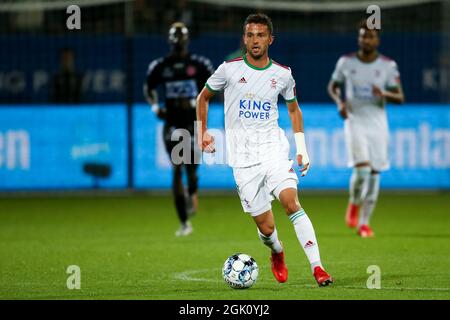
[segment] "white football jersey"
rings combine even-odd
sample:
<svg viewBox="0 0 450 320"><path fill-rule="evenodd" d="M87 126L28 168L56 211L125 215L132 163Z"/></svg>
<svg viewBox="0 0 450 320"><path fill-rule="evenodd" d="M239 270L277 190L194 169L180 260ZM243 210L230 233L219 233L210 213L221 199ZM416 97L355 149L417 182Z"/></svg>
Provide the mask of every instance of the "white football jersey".
<svg viewBox="0 0 450 320"><path fill-rule="evenodd" d="M372 92L373 84L384 90L399 86L399 72L395 61L380 54L375 61L368 63L362 62L354 52L353 54L345 55L340 58L332 75L332 80L339 83L344 84L346 101L348 106L348 121L352 124L371 129L378 130L387 130L387 118L385 108L385 99L381 99L374 96Z"/></svg>
<svg viewBox="0 0 450 320"><path fill-rule="evenodd" d="M279 159L287 159L289 152L289 145L284 132L278 125L278 95L282 95L286 102L291 102L296 99L295 84L290 68L279 64L272 60L266 67L260 68L250 65L245 56L222 63L215 72L207 81L206 86L210 91L215 92L224 90L224 105L226 140L227 158L228 164L233 167L247 167L267 161Z"/></svg>

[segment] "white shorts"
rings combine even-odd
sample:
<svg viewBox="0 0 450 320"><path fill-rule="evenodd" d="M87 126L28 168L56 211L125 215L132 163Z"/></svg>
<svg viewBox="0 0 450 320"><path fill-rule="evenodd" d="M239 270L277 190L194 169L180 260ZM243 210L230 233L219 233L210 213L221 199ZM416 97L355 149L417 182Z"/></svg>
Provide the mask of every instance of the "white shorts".
<svg viewBox="0 0 450 320"><path fill-rule="evenodd" d="M294 160L285 160L268 162L248 167L240 168L233 168L233 173L237 186L238 192L244 212L249 213L253 216L257 216L271 209L271 203L276 197L279 201L279 195L281 191L287 188L292 188L297 189L298 179L297 175L292 166Z"/></svg>
<svg viewBox="0 0 450 320"><path fill-rule="evenodd" d="M382 171L389 169L388 148L388 130L376 130L367 128L363 126L353 124L348 121L344 121L344 128L348 157L348 166L351 167L359 163L368 162L373 170Z"/></svg>

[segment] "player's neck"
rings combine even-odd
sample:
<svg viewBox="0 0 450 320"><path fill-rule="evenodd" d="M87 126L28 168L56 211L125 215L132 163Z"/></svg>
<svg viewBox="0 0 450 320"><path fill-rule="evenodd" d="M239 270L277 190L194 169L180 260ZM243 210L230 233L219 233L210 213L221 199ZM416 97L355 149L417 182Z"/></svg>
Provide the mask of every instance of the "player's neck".
<svg viewBox="0 0 450 320"><path fill-rule="evenodd" d="M359 50L357 54L358 59L363 62L366 63L370 63L374 61L378 58L379 53L376 50L372 52L368 53L366 53L361 50Z"/></svg>
<svg viewBox="0 0 450 320"><path fill-rule="evenodd" d="M270 60L267 54L267 53L263 56L258 59L254 59L252 56L247 53L246 53L244 57L248 63L257 68L262 69L266 68L270 63Z"/></svg>
<svg viewBox="0 0 450 320"><path fill-rule="evenodd" d="M171 56L178 58L184 57L187 56L188 52L188 50L186 49L185 49L178 51L179 50L174 50L172 51Z"/></svg>

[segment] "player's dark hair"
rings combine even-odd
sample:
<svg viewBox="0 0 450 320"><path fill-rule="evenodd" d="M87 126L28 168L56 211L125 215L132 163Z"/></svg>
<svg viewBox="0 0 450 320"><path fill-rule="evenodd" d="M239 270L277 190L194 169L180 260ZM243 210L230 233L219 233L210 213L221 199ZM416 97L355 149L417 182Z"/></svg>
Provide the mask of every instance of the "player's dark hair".
<svg viewBox="0 0 450 320"><path fill-rule="evenodd" d="M381 32L381 30L379 29L371 29L368 27L367 20L366 18L362 19L358 24L358 32L361 29L370 30L374 30L377 34L379 36Z"/></svg>
<svg viewBox="0 0 450 320"><path fill-rule="evenodd" d="M262 24L267 26L270 34L271 36L273 33L273 27L272 20L266 14L262 13L257 13L253 14L250 14L246 19L244 23L243 30L244 34L245 33L245 29L247 24L253 23L258 24Z"/></svg>

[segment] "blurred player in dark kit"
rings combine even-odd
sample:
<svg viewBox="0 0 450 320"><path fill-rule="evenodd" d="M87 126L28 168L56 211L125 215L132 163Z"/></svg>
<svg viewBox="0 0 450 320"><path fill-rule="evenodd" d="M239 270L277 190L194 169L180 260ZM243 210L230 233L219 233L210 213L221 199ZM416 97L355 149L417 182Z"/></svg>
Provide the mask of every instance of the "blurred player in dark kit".
<svg viewBox="0 0 450 320"><path fill-rule="evenodd" d="M198 199L197 195L198 183L197 170L198 164L194 163L194 154L198 151L194 137L194 123L196 119L196 97L214 70L210 61L204 57L190 53L188 49L189 31L185 24L177 22L170 26L168 39L171 46L171 52L165 57L161 57L152 61L149 65L144 86L144 94L153 111L164 123L163 135L165 146L171 160L173 168L173 175L172 190L176 208L181 225L176 232L176 236L185 236L191 234L193 230L189 217L196 212L198 205ZM183 129L188 130L191 136L191 154L189 162L182 162L172 157L172 152L175 146L180 142L176 137L176 133L172 136L177 129ZM160 108L157 89L160 85L162 90L164 99L164 108ZM186 193L183 184L182 175L183 167L187 175L188 187Z"/></svg>

